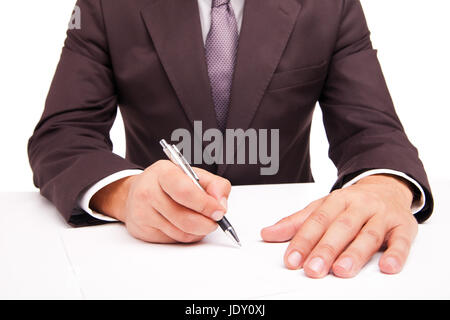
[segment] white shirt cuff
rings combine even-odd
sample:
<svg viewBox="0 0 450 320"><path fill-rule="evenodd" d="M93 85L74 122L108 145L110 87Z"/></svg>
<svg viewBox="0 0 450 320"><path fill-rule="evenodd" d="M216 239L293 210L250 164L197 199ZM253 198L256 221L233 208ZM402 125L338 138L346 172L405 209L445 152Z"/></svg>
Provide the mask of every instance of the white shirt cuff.
<svg viewBox="0 0 450 320"><path fill-rule="evenodd" d="M96 212L89 207L90 200L96 193L104 187L114 182L126 177L139 174L143 172L142 170L134 169L128 170L123 170L110 175L104 178L93 185L85 192L81 196L78 202L79 206L90 215L100 220L112 222L117 220L106 215L101 213Z"/></svg>
<svg viewBox="0 0 450 320"><path fill-rule="evenodd" d="M410 182L417 187L421 194L420 199L416 200L412 203L411 210L413 214L414 214L422 210L425 205L426 201L425 193L423 189L419 183L407 175L401 172L389 169L376 169L372 170L368 170L357 176L345 184L342 188L344 188L352 185L364 178L371 175L382 174L388 174L398 176Z"/></svg>

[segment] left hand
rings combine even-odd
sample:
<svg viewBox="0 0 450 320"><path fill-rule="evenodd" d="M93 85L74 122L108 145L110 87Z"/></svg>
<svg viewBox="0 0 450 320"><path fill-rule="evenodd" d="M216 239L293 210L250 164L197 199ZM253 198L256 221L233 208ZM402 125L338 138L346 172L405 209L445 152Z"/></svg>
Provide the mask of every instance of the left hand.
<svg viewBox="0 0 450 320"><path fill-rule="evenodd" d="M287 268L295 270L303 267L305 273L308 277L321 278L327 275L330 270L338 277L348 278L356 275L373 255L386 243L387 247L379 261L380 270L385 273L394 274L401 271L409 253L410 248L418 230L418 224L411 211L413 195L408 185L402 179L386 175L374 175L362 179L357 183L349 187L334 191L327 196L313 202L302 210L281 220L274 225L263 229L260 234L265 242L282 242L291 240L284 257L284 262Z"/></svg>

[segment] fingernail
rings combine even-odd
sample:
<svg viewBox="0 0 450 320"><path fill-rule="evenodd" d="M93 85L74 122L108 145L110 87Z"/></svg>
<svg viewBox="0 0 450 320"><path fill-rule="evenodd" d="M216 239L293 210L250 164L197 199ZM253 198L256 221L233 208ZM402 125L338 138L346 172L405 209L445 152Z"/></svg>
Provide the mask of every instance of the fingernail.
<svg viewBox="0 0 450 320"><path fill-rule="evenodd" d="M309 269L316 273L320 273L322 271L324 267L324 263L323 259L319 257L314 257L316 258L311 259L308 265Z"/></svg>
<svg viewBox="0 0 450 320"><path fill-rule="evenodd" d="M298 268L300 265L302 259L302 255L298 252L296 251L294 251L289 255L287 260L289 265L294 268Z"/></svg>
<svg viewBox="0 0 450 320"><path fill-rule="evenodd" d="M353 261L350 257L346 257L344 258L339 260L336 265L337 266L343 269L343 270L348 272L351 271L351 270L353 266Z"/></svg>
<svg viewBox="0 0 450 320"><path fill-rule="evenodd" d="M387 257L385 260L385 264L386 264L394 271L398 270L400 266L397 260L398 259L396 259L392 257Z"/></svg>
<svg viewBox="0 0 450 320"><path fill-rule="evenodd" d="M220 221L223 217L224 216L224 212L220 211L216 211L212 213L211 218L216 221Z"/></svg>
<svg viewBox="0 0 450 320"><path fill-rule="evenodd" d="M227 199L226 197L222 197L220 201L220 203L225 209L226 211L228 208L227 203Z"/></svg>

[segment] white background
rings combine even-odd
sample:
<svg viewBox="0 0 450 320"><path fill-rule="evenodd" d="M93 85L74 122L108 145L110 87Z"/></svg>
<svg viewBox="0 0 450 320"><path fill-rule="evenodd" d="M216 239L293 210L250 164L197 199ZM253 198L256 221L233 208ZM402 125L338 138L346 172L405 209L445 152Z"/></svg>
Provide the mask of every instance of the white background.
<svg viewBox="0 0 450 320"><path fill-rule="evenodd" d="M450 18L450 0L361 0L371 30L374 47L379 50L379 58L399 115L410 139L418 148L431 182L444 179L450 182L449 151L450 81ZM0 129L0 191L25 191L34 190L26 151L27 141L41 115L48 90L58 61L75 0L16 0L2 3L0 10L0 100L1 104ZM326 182L331 186L336 176L336 170L327 157L327 143L321 120L320 108L314 118L312 137L312 166L316 181ZM123 124L117 120L112 132L115 153L124 154Z"/></svg>

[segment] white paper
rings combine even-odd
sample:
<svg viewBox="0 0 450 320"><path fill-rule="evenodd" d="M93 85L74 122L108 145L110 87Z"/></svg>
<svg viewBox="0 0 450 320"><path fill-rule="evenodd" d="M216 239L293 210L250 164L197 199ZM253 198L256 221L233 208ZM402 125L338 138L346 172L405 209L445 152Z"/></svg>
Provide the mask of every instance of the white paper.
<svg viewBox="0 0 450 320"><path fill-rule="evenodd" d="M288 243L275 244L265 243L260 238L260 228L270 225L285 216L301 209L311 201L325 195L328 190L311 185L279 185L272 186L234 187L229 202L228 218L235 228L243 244L241 248L235 246L219 229L199 243L191 245L162 245L146 243L132 238L121 224L65 230L63 236L64 244L84 297L90 299L323 299L404 299L450 298L449 258L447 252L443 252L444 243L449 243L448 231L450 226L448 215L436 217L439 222L421 225L406 266L399 275L386 275L379 272L378 261L381 253L377 253L356 277L351 279L340 279L331 274L322 279L309 279L302 270L287 270L283 264L283 255Z"/></svg>

